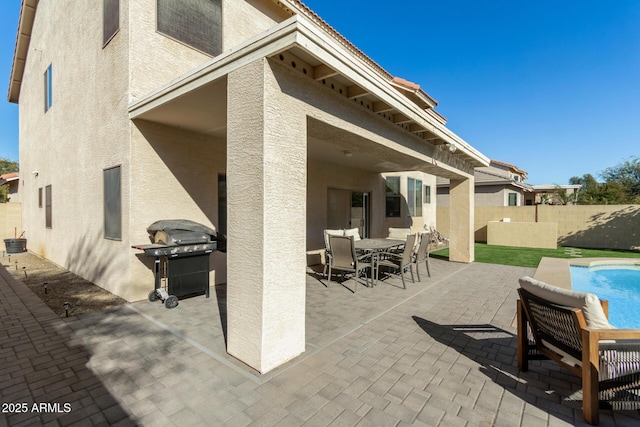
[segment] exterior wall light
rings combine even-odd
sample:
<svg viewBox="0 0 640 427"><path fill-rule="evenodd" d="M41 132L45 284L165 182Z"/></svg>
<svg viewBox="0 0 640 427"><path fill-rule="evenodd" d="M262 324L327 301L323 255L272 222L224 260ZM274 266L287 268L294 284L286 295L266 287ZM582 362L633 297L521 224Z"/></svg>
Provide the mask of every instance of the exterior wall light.
<svg viewBox="0 0 640 427"><path fill-rule="evenodd" d="M451 143L446 143L444 144L439 146L442 151L447 150L453 153L457 150L457 146Z"/></svg>

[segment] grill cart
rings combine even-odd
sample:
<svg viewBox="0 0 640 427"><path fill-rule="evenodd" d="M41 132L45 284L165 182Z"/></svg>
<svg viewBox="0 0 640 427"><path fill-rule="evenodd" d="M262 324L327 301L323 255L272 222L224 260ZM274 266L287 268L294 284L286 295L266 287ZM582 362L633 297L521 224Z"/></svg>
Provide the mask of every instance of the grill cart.
<svg viewBox="0 0 640 427"><path fill-rule="evenodd" d="M215 229L189 220L161 220L150 225L147 230L152 244L137 245L131 246L136 249L143 250L146 256L155 258L154 267L154 288L149 294L148 298L151 302L161 300L167 309L177 307L179 298L204 293L209 299L209 256L213 251L225 249L225 238L217 233Z"/></svg>

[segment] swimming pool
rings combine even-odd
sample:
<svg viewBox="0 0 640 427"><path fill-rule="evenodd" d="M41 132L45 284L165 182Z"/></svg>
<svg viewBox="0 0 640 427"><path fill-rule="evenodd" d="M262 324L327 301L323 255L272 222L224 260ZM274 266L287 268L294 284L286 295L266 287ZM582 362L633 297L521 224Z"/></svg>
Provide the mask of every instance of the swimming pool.
<svg viewBox="0 0 640 427"><path fill-rule="evenodd" d="M601 299L609 300L609 320L611 324L619 328L640 328L640 266L631 264L609 265L604 264L588 267L570 265L570 271L572 286L575 291L594 293Z"/></svg>

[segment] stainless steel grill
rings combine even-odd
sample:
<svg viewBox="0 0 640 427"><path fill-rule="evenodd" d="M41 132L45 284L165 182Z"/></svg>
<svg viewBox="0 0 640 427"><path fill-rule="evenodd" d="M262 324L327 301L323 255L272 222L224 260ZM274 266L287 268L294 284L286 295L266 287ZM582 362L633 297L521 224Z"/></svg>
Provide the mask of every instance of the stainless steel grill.
<svg viewBox="0 0 640 427"><path fill-rule="evenodd" d="M133 245L132 247L143 251L147 257L155 257L154 272L155 277L154 290L148 295L151 301L162 299L168 308L174 308L178 303L178 297L205 293L209 298L209 254L217 250L224 251L226 240L224 236L218 234L215 229L189 220L161 220L150 225L147 229L151 244ZM162 286L164 280L165 286Z"/></svg>

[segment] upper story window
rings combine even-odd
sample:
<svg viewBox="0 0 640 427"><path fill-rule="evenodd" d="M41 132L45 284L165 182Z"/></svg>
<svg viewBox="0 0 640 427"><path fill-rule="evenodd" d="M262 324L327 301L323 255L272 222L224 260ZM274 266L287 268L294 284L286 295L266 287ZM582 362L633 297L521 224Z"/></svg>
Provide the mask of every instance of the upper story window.
<svg viewBox="0 0 640 427"><path fill-rule="evenodd" d="M47 69L44 75L44 87L45 113L51 108L52 104L52 65L50 64Z"/></svg>
<svg viewBox="0 0 640 427"><path fill-rule="evenodd" d="M222 52L222 0L157 0L157 31L212 56L216 56Z"/></svg>
<svg viewBox="0 0 640 427"><path fill-rule="evenodd" d="M119 29L119 0L103 0L103 46L105 46L113 37Z"/></svg>

